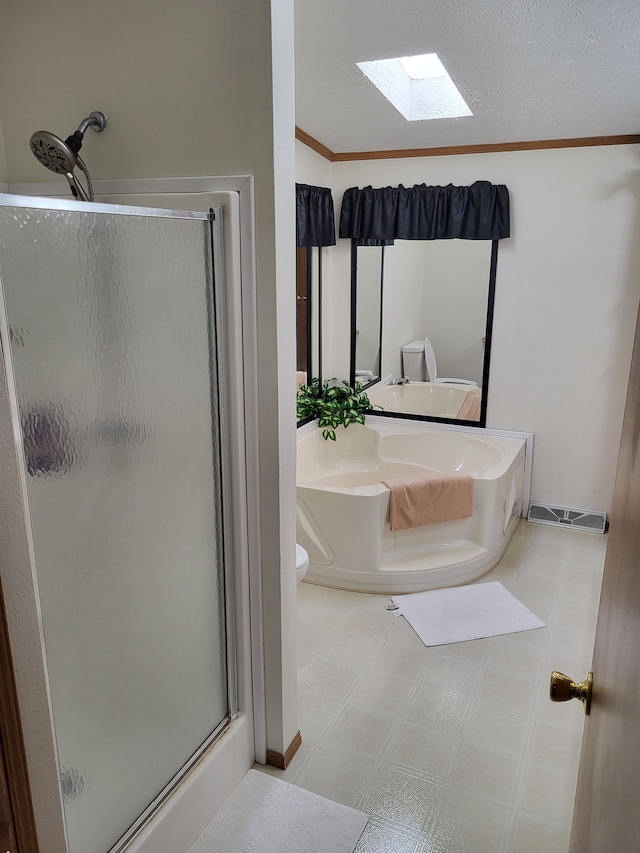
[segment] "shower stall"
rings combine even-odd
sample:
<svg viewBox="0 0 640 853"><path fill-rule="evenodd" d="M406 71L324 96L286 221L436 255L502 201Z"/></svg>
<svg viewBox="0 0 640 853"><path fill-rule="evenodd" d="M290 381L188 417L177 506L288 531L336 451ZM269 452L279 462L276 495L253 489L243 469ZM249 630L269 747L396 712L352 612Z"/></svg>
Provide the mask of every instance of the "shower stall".
<svg viewBox="0 0 640 853"><path fill-rule="evenodd" d="M234 552L237 541L233 448L237 438L230 405L228 318L224 301L222 209L200 213L0 195L0 332L10 405L43 660L64 843L51 841L51 850L66 849L71 853L121 851L223 733L229 734L239 717Z"/></svg>

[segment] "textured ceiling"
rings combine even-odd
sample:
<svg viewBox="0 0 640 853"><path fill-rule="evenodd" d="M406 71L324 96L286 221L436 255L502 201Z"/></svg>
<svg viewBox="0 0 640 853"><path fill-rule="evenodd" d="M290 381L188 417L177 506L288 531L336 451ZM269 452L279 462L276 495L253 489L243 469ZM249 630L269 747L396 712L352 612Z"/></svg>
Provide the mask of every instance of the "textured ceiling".
<svg viewBox="0 0 640 853"><path fill-rule="evenodd" d="M628 0L624 3L601 0L364 0L295 0L296 30L296 125L335 152L344 152L486 144L640 133L640 0ZM357 61L436 52L473 113L472 117L408 122L382 96L355 65Z"/></svg>

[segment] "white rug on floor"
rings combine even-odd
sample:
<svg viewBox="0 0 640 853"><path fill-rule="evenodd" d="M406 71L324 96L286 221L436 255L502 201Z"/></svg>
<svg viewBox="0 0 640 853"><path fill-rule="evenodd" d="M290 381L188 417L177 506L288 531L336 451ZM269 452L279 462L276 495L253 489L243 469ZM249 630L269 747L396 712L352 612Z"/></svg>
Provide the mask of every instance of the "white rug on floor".
<svg viewBox="0 0 640 853"><path fill-rule="evenodd" d="M547 627L545 623L527 608L498 581L434 590L420 593L392 596L393 602L426 646L435 646Z"/></svg>
<svg viewBox="0 0 640 853"><path fill-rule="evenodd" d="M192 847L188 853L352 853L369 818L366 814L332 801L256 770L249 770L240 783Z"/></svg>

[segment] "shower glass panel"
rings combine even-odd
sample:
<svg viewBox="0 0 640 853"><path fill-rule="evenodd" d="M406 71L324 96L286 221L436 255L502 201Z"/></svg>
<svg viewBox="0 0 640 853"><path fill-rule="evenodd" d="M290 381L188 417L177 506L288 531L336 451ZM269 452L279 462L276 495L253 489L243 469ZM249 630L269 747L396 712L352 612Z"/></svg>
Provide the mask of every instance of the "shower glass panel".
<svg viewBox="0 0 640 853"><path fill-rule="evenodd" d="M196 753L224 727L233 707L228 688L223 542L221 458L211 223L208 218L104 206L93 208L51 203L54 209L0 206L0 265L22 435L28 502L68 841L69 853L106 853L123 836Z"/></svg>

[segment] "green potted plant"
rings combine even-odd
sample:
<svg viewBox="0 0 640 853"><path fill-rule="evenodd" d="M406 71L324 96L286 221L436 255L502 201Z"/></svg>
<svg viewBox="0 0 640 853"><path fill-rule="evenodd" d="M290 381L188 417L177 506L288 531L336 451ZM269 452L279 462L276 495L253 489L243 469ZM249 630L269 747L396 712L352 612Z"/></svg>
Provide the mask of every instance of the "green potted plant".
<svg viewBox="0 0 640 853"><path fill-rule="evenodd" d="M362 384L357 381L353 388L346 380L339 381L335 379L325 380L322 384L317 378L299 388L297 398L297 418L301 420L311 417L317 419L319 428L323 428L322 436L326 440L336 440L336 428L340 426L348 427L352 423L365 424L365 413L373 407Z"/></svg>

